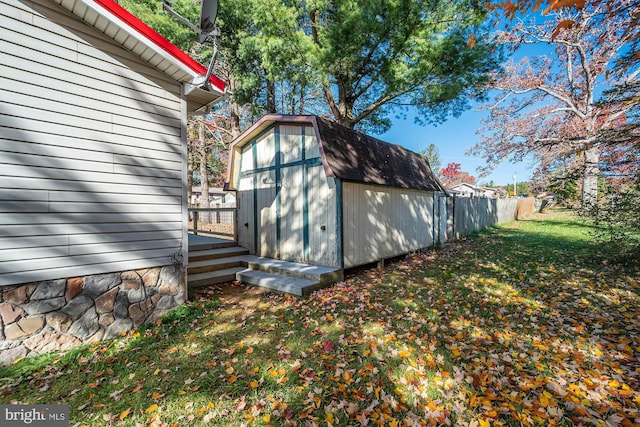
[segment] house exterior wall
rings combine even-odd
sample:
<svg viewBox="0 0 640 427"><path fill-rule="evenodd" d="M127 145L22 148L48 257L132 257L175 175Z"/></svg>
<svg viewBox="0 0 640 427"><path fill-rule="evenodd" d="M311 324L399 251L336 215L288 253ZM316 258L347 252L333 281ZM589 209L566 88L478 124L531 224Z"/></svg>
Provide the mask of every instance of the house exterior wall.
<svg viewBox="0 0 640 427"><path fill-rule="evenodd" d="M343 223L344 269L381 260L434 245L433 207L434 193L415 190L348 182L343 182Z"/></svg>
<svg viewBox="0 0 640 427"><path fill-rule="evenodd" d="M185 107L180 85L49 1L0 0L0 198L0 286L173 265L186 248L186 190L183 179L186 169L183 139Z"/></svg>
<svg viewBox="0 0 640 427"><path fill-rule="evenodd" d="M243 146L240 153L237 203L238 209L238 242L252 253L262 256L298 262L329 266L340 267L338 248L336 186L334 180L326 177L322 163L315 133L311 124L286 124L278 123L259 134L249 143Z"/></svg>

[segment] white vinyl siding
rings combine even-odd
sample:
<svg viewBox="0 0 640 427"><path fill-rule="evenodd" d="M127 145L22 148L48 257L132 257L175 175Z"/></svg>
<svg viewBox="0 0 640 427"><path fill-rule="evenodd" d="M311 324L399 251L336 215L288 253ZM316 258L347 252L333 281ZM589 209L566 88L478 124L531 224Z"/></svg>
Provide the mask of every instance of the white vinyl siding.
<svg viewBox="0 0 640 427"><path fill-rule="evenodd" d="M433 245L433 193L423 191L345 182L343 186L343 233L345 268L356 266L404 254Z"/></svg>
<svg viewBox="0 0 640 427"><path fill-rule="evenodd" d="M0 285L5 285L167 265L183 247L184 196L183 123L184 103L179 84L48 0L25 1L0 0Z"/></svg>

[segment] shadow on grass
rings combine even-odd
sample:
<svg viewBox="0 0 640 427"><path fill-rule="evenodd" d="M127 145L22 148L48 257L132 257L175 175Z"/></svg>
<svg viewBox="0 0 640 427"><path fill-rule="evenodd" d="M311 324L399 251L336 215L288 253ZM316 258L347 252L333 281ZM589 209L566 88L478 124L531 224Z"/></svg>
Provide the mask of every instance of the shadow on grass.
<svg viewBox="0 0 640 427"><path fill-rule="evenodd" d="M394 397L403 371L400 367L408 357L394 350L393 354L386 353L389 329L379 327L374 319L387 309L385 301L374 297L365 311L339 317L353 307L351 298L316 299L318 313L311 313L303 306L310 300L294 300L288 305L286 297L261 294L260 298L273 300L278 306L266 304L250 307L245 298L229 303L229 297L221 312L216 301L200 300L172 311L157 324L144 326L126 337L73 350L62 356L52 354L22 361L0 371L5 380L2 389L11 391L2 400L35 403L62 403L70 405L72 422L98 426L121 422L146 422L155 414L164 422L223 425L235 425L252 420L252 413L261 412L260 425L267 414L281 425L294 420L325 418L324 408L345 401L353 402L352 418L372 402L385 396L399 413L413 406ZM401 335L402 323L398 321L398 330L392 332L393 336ZM165 411L152 409L154 404L160 405ZM32 392L37 388L44 390L39 395ZM243 287L237 287L240 292L252 291Z"/></svg>

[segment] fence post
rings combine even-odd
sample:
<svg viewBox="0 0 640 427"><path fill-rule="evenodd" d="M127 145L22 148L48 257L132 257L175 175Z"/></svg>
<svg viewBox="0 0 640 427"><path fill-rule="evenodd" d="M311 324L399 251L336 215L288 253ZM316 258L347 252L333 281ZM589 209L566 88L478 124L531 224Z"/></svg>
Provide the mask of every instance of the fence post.
<svg viewBox="0 0 640 427"><path fill-rule="evenodd" d="M458 238L456 228L457 226L456 221L456 217L457 213L456 210L457 206L456 205L457 196L453 195L451 199L450 221L451 222L447 225L450 226L450 233L451 233L449 237L451 239L456 239Z"/></svg>
<svg viewBox="0 0 640 427"><path fill-rule="evenodd" d="M236 207L232 212L232 221L233 227L234 241L238 242L238 220L237 222L238 217L237 212L238 214L238 208Z"/></svg>

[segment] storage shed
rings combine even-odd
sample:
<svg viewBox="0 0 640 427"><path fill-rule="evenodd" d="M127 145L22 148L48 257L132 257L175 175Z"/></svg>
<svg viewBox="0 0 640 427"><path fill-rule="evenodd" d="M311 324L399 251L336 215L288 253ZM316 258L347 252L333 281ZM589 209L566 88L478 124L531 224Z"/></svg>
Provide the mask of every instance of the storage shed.
<svg viewBox="0 0 640 427"><path fill-rule="evenodd" d="M238 242L256 255L290 261L341 268L348 268L381 260L431 246L446 234L446 225L432 219L441 217L436 210L443 208L446 190L433 173L425 157L401 147L349 129L320 116L296 116L266 115L231 144L227 184L228 189L237 191L238 215Z"/></svg>
<svg viewBox="0 0 640 427"><path fill-rule="evenodd" d="M182 303L186 299L187 225L187 114L224 97L224 83L216 77L203 86L206 69L112 0L0 0L0 225L0 318L1 362L9 362L30 352L38 352L117 335Z"/></svg>

